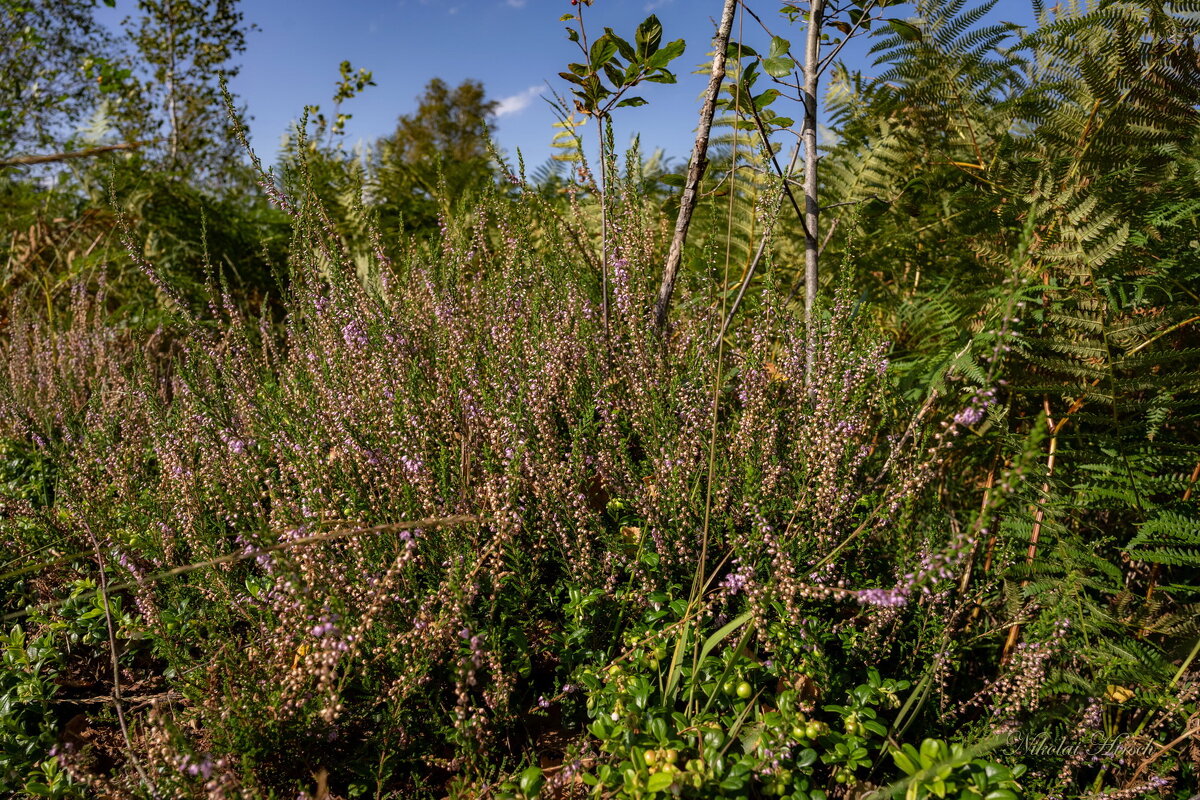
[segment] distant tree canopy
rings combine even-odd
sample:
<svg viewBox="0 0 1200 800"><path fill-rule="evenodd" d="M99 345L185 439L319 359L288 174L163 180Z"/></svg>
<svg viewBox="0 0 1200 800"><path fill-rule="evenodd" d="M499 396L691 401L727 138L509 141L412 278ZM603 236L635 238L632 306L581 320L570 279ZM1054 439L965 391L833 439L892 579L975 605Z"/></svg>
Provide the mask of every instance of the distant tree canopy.
<svg viewBox="0 0 1200 800"><path fill-rule="evenodd" d="M149 77L139 88L143 118L137 122L143 130L163 130L163 160L168 168L219 179L242 159L239 145L227 131L227 114L219 93L219 78L236 76L239 69L232 59L245 51L247 27L236 0L138 0L139 16L126 19L125 25Z"/></svg>
<svg viewBox="0 0 1200 800"><path fill-rule="evenodd" d="M448 210L491 180L487 139L497 102L487 99L482 83L468 79L452 90L441 78L434 78L426 85L415 112L400 116L394 134L379 139L373 164L378 196L386 225L391 226L400 217L407 229L421 229L435 224L438 209Z"/></svg>
<svg viewBox="0 0 1200 800"><path fill-rule="evenodd" d="M40 147L61 141L64 128L78 122L91 111L112 76L112 63L105 57L113 48L113 37L92 17L97 0L0 0L0 157L26 147Z"/></svg>
<svg viewBox="0 0 1200 800"><path fill-rule="evenodd" d="M484 86L477 80L467 80L452 90L441 78L433 78L426 86L415 113L399 116L395 134L380 141L381 145L389 149L391 156L406 163L418 163L438 158L461 163L488 159L486 141L489 125L498 103L487 99Z"/></svg>
<svg viewBox="0 0 1200 800"><path fill-rule="evenodd" d="M226 112L218 88L219 78L237 75L236 56L245 50L247 26L235 0L138 0L136 13L124 19L125 37L117 36L95 17L98 5L114 6L116 0L0 0L0 157L14 152L71 147L77 130L91 116L95 124L89 132L94 139L112 132L124 141L155 139L157 145L144 151L154 164L214 183L225 183L241 162L240 148L227 131Z"/></svg>

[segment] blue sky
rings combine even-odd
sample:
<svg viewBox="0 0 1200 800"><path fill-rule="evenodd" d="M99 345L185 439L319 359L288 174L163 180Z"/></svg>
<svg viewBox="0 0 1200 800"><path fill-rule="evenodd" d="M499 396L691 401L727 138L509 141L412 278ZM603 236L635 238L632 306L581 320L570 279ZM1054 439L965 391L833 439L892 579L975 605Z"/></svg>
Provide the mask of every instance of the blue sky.
<svg viewBox="0 0 1200 800"><path fill-rule="evenodd" d="M246 20L260 27L249 34L241 71L231 87L250 106L252 142L265 160L273 160L281 137L308 103L328 109L342 59L373 72L376 85L342 107L354 117L347 123L346 144L372 140L393 130L397 116L415 109L418 97L428 80L438 76L452 85L469 78L482 81L490 98L500 101L494 137L511 157L519 146L530 168L548 159L555 117L544 99L554 90L566 95L566 83L556 74L579 55L558 17L573 10L568 0L243 0L241 4ZM590 35L607 26L630 40L637 25L649 13L657 14L664 27L664 41L685 38L688 50L674 64L678 85L648 85L641 95L651 102L646 107L621 109L613 120L619 145L639 132L646 152L660 146L678 160L687 158L707 75L694 73L705 62L722 0L597 0L583 12ZM757 0L750 4L774 31L800 45L803 23L790 24L776 13L780 0ZM1020 0L1002 0L990 16L1028 24L1032 15L1029 4ZM842 54L851 66L870 70L864 46L850 46ZM746 42L760 45L765 35L749 16L743 22ZM121 0L109 20L115 22L137 5L131 0ZM896 16L907 16L907 7L899 7Z"/></svg>

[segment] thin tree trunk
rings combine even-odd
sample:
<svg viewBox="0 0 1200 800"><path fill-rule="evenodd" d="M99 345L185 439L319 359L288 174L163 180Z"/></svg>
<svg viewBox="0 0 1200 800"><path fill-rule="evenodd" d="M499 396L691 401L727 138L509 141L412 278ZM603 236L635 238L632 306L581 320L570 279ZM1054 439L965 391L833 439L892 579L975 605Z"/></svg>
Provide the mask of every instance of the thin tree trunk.
<svg viewBox="0 0 1200 800"><path fill-rule="evenodd" d="M710 78L701 110L698 130L683 191L675 228L654 310L656 325L660 331L665 329L672 296L692 216L696 205L699 184L707 166L707 152L716 103L725 74L727 49L738 0L724 0L723 12L714 41L714 54Z"/></svg>
<svg viewBox="0 0 1200 800"><path fill-rule="evenodd" d="M804 187L805 199L805 316L806 342L806 376L812 376L817 340L814 312L818 285L819 238L818 161L817 138L817 93L819 76L818 72L824 0L811 0L804 64L804 98L805 114L802 131L805 163Z"/></svg>
<svg viewBox="0 0 1200 800"><path fill-rule="evenodd" d="M178 147L179 131L176 94L176 55L175 51L176 23L173 3L168 3L166 8L168 32L168 55L169 61L166 79L168 98L168 111L171 129L170 142L170 155L172 166L176 165L178 154Z"/></svg>

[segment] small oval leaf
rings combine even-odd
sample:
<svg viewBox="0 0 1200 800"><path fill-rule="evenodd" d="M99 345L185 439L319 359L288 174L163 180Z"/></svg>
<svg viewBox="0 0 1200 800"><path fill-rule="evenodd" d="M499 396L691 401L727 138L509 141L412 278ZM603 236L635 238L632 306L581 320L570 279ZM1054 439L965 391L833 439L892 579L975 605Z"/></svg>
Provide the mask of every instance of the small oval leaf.
<svg viewBox="0 0 1200 800"><path fill-rule="evenodd" d="M782 57L771 57L763 60L763 68L766 73L772 77L781 78L789 75L794 67L794 63L791 58L784 56Z"/></svg>

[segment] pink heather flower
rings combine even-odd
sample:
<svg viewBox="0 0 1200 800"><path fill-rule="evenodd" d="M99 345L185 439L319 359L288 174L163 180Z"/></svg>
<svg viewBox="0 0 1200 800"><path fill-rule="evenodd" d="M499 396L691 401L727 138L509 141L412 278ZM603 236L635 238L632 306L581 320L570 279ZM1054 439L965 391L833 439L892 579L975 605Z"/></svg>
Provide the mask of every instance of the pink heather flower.
<svg viewBox="0 0 1200 800"><path fill-rule="evenodd" d="M356 349L360 349L366 347L369 342L367 334L361 323L356 320L352 320L342 328L342 336L347 346Z"/></svg>
<svg viewBox="0 0 1200 800"><path fill-rule="evenodd" d="M995 401L995 389L979 390L967 406L961 410L954 416L953 421L957 426L970 427L976 425L984 419L987 410Z"/></svg>
<svg viewBox="0 0 1200 800"><path fill-rule="evenodd" d="M720 584L721 587L727 590L730 596L734 596L745 590L750 580L753 570L747 566L742 566L726 575Z"/></svg>
<svg viewBox="0 0 1200 800"><path fill-rule="evenodd" d="M870 605L880 607L901 607L907 604L910 591L902 586L890 589L872 588L856 592L858 602L862 605Z"/></svg>
<svg viewBox="0 0 1200 800"><path fill-rule="evenodd" d="M954 418L954 422L959 425L969 427L978 424L984 417L985 413L982 408L968 407L958 412Z"/></svg>

